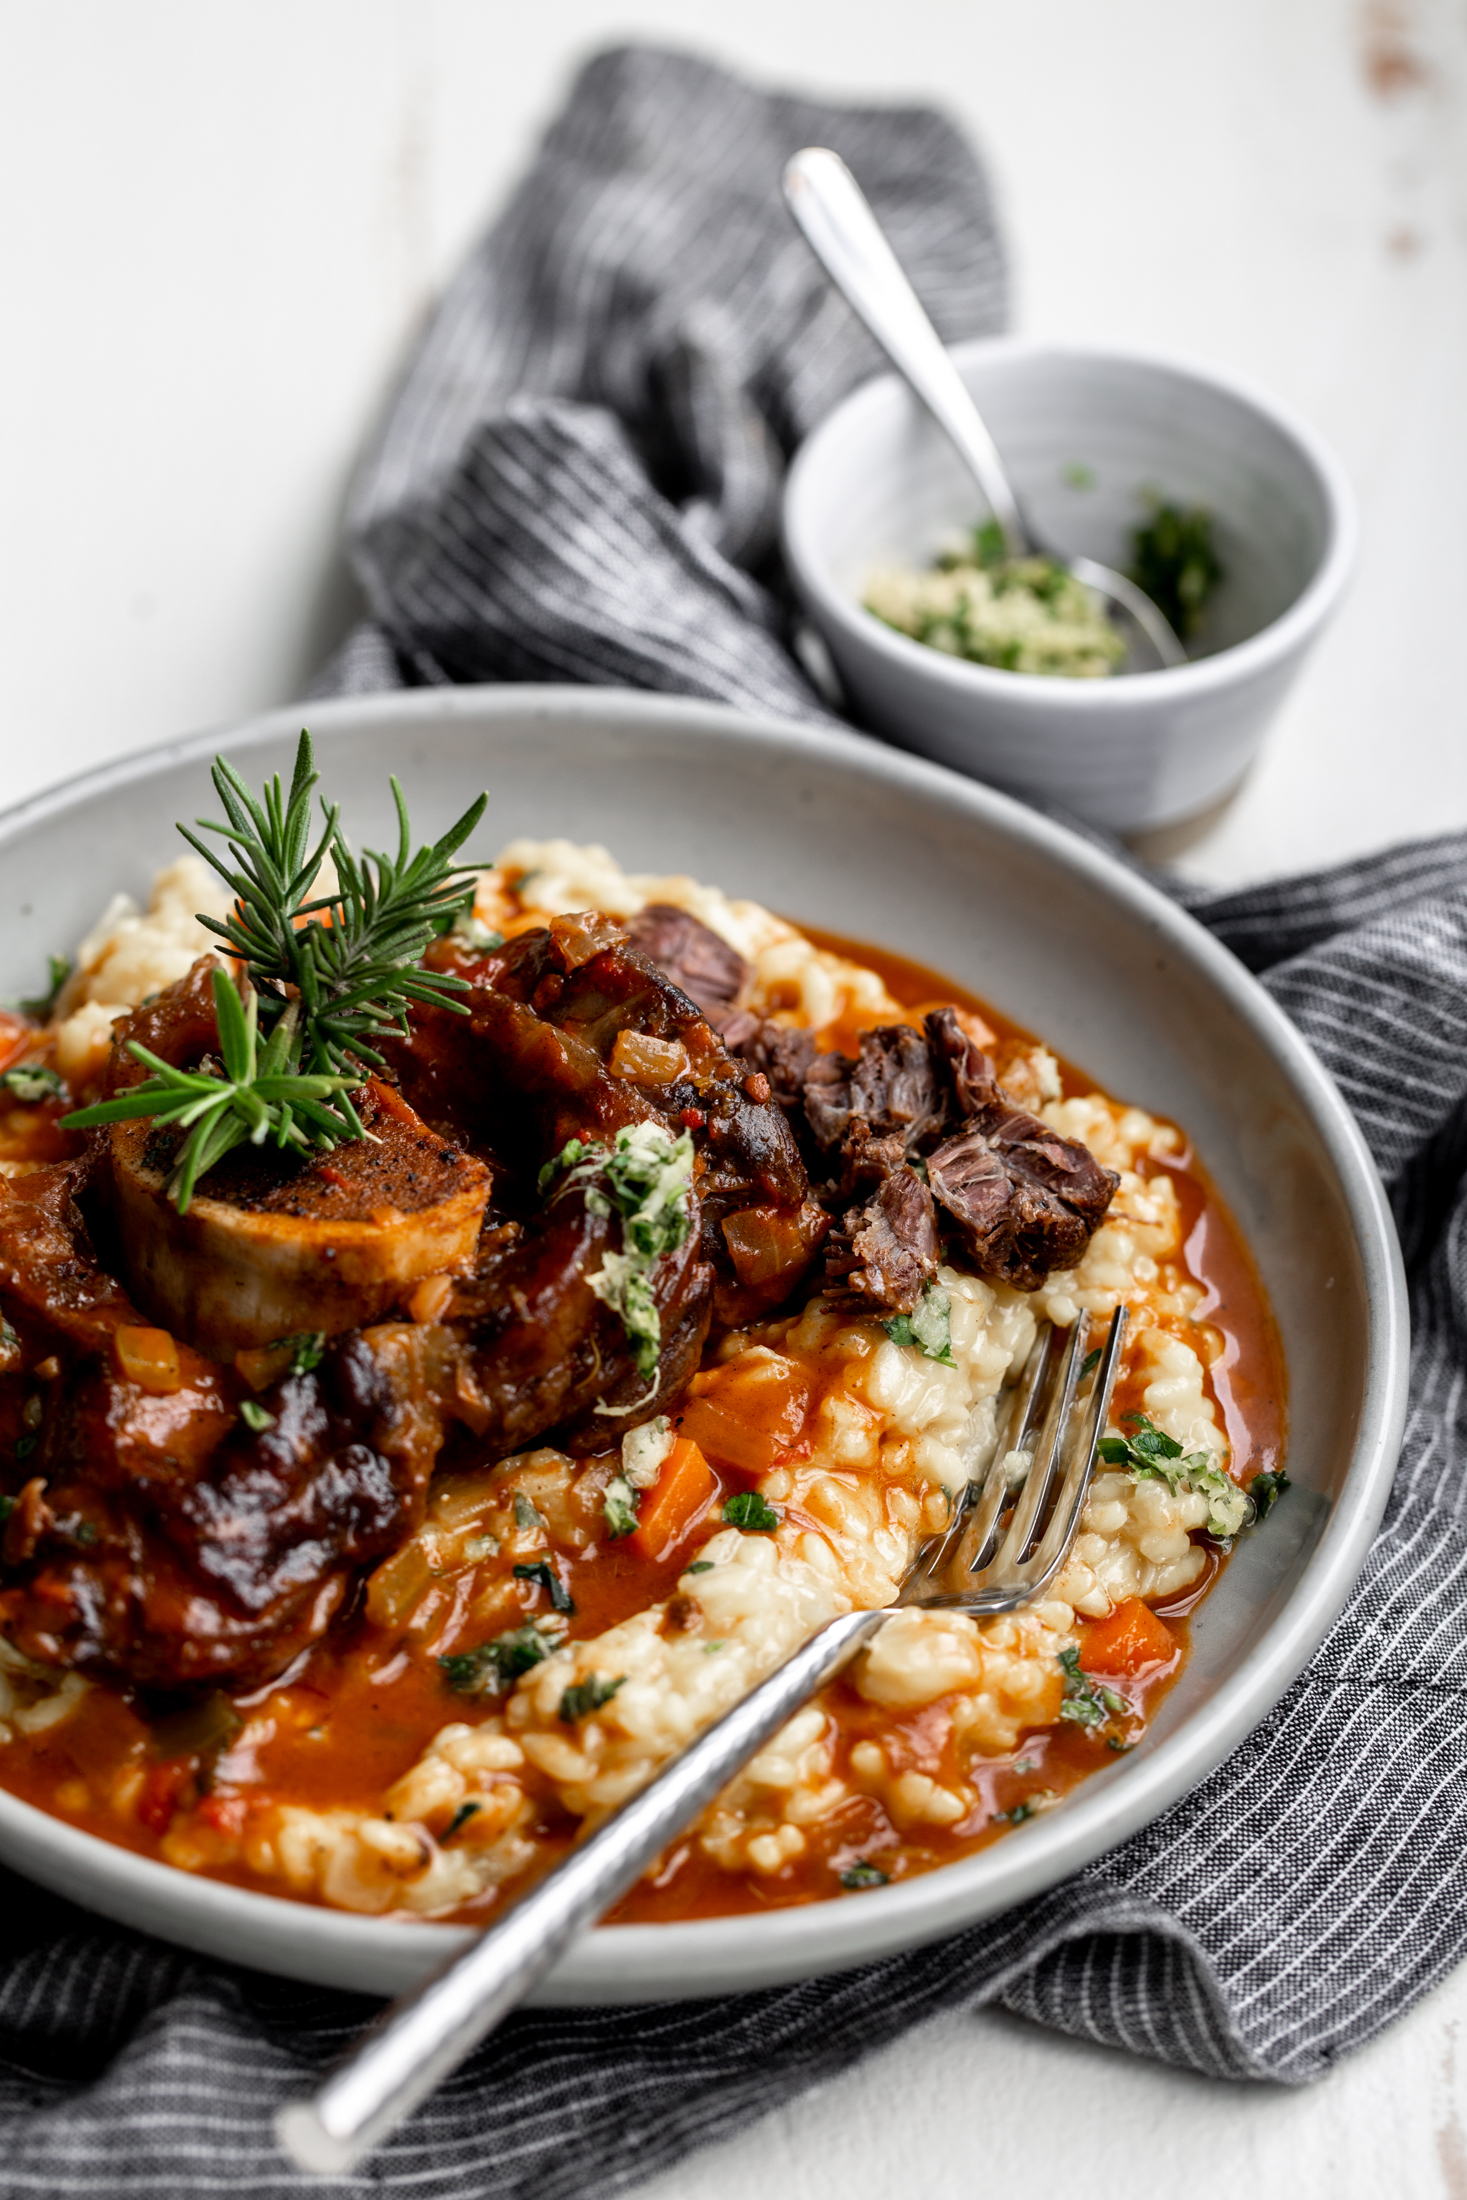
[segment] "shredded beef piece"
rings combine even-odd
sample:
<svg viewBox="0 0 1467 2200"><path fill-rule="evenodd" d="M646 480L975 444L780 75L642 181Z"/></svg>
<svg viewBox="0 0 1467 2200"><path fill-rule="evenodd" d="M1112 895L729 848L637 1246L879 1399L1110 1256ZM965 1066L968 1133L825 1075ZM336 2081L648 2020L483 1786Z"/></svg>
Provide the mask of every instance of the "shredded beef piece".
<svg viewBox="0 0 1467 2200"><path fill-rule="evenodd" d="M926 1038L911 1026L892 1025L863 1032L858 1060L835 1052L814 1056L804 1073L803 1098L806 1118L819 1146L827 1152L854 1134L859 1142L899 1138L903 1154L914 1150L943 1127L948 1111L947 1091Z"/></svg>
<svg viewBox="0 0 1467 2200"><path fill-rule="evenodd" d="M881 1026L862 1034L860 1056L850 1077L851 1114L864 1120L878 1139L899 1134L910 1151L943 1127L948 1106L943 1083L924 1034L909 1025Z"/></svg>
<svg viewBox="0 0 1467 2200"><path fill-rule="evenodd" d="M788 1027L759 1018L746 1010L737 1010L714 1023L727 1050L767 1077L773 1097L788 1114L802 1109L806 1080L816 1059L815 1033L803 1027Z"/></svg>
<svg viewBox="0 0 1467 2200"><path fill-rule="evenodd" d="M686 911L668 904L652 903L629 921L626 930L630 944L659 968L710 1018L732 1008L748 976L748 966L743 957L714 931Z"/></svg>
<svg viewBox="0 0 1467 2200"><path fill-rule="evenodd" d="M932 1199L926 1186L910 1167L901 1166L884 1177L865 1204L849 1209L828 1241L826 1264L826 1293L835 1303L868 1313L878 1309L901 1313L913 1313L937 1270L939 1241Z"/></svg>
<svg viewBox="0 0 1467 2200"><path fill-rule="evenodd" d="M979 1273L1024 1290L1036 1289L1049 1273L1076 1265L1108 1207L1119 1179L1096 1162L1085 1147L1060 1137L1037 1119L997 1098L971 1118L961 1133L928 1156L928 1176L934 1198L958 1226L961 1239Z"/></svg>
<svg viewBox="0 0 1467 2200"><path fill-rule="evenodd" d="M851 1058L839 1053L816 1054L804 1076L803 1103L806 1120L820 1148L827 1151L838 1145L850 1122L852 1110L851 1073L855 1066Z"/></svg>
<svg viewBox="0 0 1467 2200"><path fill-rule="evenodd" d="M951 1082L959 1120L965 1120L999 1095L993 1061L963 1028L953 1007L945 1007L927 1014L925 1023L933 1057L945 1070Z"/></svg>

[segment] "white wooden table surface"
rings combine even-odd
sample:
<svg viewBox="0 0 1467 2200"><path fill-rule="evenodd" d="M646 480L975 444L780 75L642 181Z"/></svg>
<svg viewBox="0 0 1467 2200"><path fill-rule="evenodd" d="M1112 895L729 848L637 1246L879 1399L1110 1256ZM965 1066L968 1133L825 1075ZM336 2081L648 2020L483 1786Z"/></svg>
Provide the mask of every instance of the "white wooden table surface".
<svg viewBox="0 0 1467 2200"><path fill-rule="evenodd" d="M636 34L699 46L763 78L858 97L941 97L987 147L1014 248L1017 326L1035 333L1160 344L1249 372L1309 414L1340 450L1361 498L1364 544L1356 585L1238 800L1184 859L1198 875L1233 882L1467 822L1467 758L1458 673L1467 603L1467 19L1457 0L1045 0L1042 8L987 0L741 0L567 0L541 10L491 0L52 0L0 4L0 485L0 804L104 757L291 697L336 635L350 601L336 547L341 495L359 437L427 300L518 170L579 55ZM987 2016L942 2019L825 2089L645 2187L642 2200L726 2200L775 2185L792 2200L1002 2191L1035 2172L1095 2194L1394 2193L1467 2200L1459 2030L1467 2016L1467 1972L1323 2084L1300 2092L1217 2086Z"/></svg>

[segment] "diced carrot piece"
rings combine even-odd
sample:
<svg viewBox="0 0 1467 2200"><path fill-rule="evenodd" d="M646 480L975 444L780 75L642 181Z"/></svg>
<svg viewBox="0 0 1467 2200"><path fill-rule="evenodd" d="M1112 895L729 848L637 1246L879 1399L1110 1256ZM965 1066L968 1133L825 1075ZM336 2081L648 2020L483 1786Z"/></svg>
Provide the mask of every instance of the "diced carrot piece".
<svg viewBox="0 0 1467 2200"><path fill-rule="evenodd" d="M171 1334L165 1330L120 1324L115 1333L116 1354L122 1374L148 1392L161 1395L175 1392L183 1385L177 1345Z"/></svg>
<svg viewBox="0 0 1467 2200"><path fill-rule="evenodd" d="M664 1559L716 1497L719 1484L697 1444L682 1436L674 1444L663 1465L656 1484L642 1496L637 1523L629 1542L642 1556L656 1562Z"/></svg>
<svg viewBox="0 0 1467 2200"><path fill-rule="evenodd" d="M1147 1668L1172 1663L1180 1651L1176 1637L1162 1620L1138 1597L1117 1604L1106 1618L1087 1626L1081 1646L1081 1666L1086 1672L1111 1676L1132 1676Z"/></svg>
<svg viewBox="0 0 1467 2200"><path fill-rule="evenodd" d="M740 1361L695 1379L694 1394L679 1420L680 1433L696 1442L714 1466L726 1466L757 1480L790 1454L802 1435L811 1399L808 1384L797 1366L773 1352L742 1355Z"/></svg>
<svg viewBox="0 0 1467 2200"><path fill-rule="evenodd" d="M35 1027L0 1010L0 1073L15 1059L25 1052L36 1036Z"/></svg>

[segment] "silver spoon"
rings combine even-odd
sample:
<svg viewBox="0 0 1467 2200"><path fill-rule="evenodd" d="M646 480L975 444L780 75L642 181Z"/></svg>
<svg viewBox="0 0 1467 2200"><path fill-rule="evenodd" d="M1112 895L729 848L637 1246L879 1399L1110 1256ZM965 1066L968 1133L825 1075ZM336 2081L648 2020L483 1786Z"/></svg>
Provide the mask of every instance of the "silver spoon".
<svg viewBox="0 0 1467 2200"><path fill-rule="evenodd" d="M834 151L813 146L794 154L784 171L784 191L791 213L828 273L953 444L979 486L1011 556L1045 554L1126 614L1150 649L1132 649L1136 671L1176 667L1189 661L1175 633L1157 605L1126 576L1089 558L1063 556L1042 543L1021 509L990 433L849 169Z"/></svg>

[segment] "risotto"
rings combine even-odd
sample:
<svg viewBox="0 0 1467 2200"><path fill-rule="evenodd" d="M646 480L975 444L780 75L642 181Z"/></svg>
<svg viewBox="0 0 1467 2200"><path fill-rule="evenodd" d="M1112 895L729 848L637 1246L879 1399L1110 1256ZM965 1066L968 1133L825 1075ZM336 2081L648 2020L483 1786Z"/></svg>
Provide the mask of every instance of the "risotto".
<svg viewBox="0 0 1467 2200"><path fill-rule="evenodd" d="M416 997L356 1101L367 1137L284 1158L241 1144L179 1198L177 1134L152 1117L63 1129L68 1112L139 1093L126 1042L207 1082L227 1037L204 992L233 897L194 854L159 875L148 908L111 903L50 1002L0 1021L0 1452L6 1516L0 1586L0 1784L62 1819L182 1869L356 1912L478 1917L563 1852L832 1616L891 1603L919 1543L947 1525L1044 1318L1062 1327L1127 1305L1130 1330L1103 1457L1068 1561L1046 1597L1002 1619L905 1610L762 1751L614 1914L648 1921L861 1895L1004 1837L1136 1744L1186 1652L1187 1613L1282 1485L1282 1364L1260 1285L1182 1130L1108 1094L959 986L875 949L830 938L684 876L629 876L605 848L518 840L473 885L422 960L459 992ZM335 1299L299 1295L329 1257Z"/></svg>

